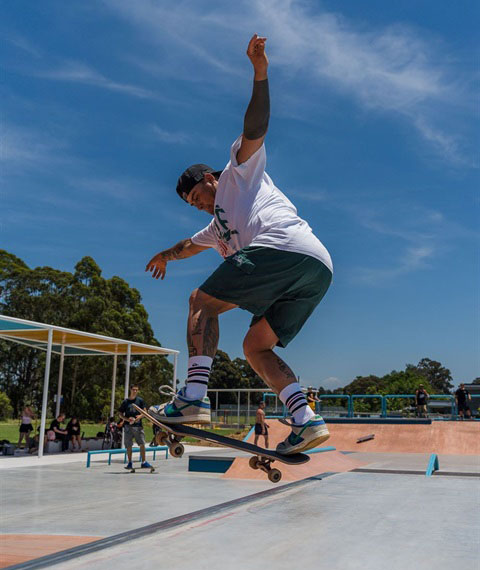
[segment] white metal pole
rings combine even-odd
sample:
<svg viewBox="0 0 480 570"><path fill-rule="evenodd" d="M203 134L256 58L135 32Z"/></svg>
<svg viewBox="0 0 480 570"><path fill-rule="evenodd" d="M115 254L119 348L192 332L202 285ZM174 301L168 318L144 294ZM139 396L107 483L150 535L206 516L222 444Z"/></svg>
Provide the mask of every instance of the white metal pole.
<svg viewBox="0 0 480 570"><path fill-rule="evenodd" d="M42 404L41 416L40 431L38 455L40 459L43 455L43 451L45 432L46 417L47 411L48 391L50 370L51 356L52 351L53 329L50 328L48 331L48 341L46 359Z"/></svg>
<svg viewBox="0 0 480 570"><path fill-rule="evenodd" d="M127 399L129 394L129 384L130 374L131 352L131 346L129 343L127 346L127 358L126 365L125 386L124 395L125 399ZM126 447L125 446L125 431L123 428L122 433L122 448Z"/></svg>
<svg viewBox="0 0 480 570"><path fill-rule="evenodd" d="M57 396L55 416L57 417L60 413L61 402L62 386L63 377L64 361L65 347L62 343L61 352L61 358L60 363L58 383L57 392Z"/></svg>
<svg viewBox="0 0 480 570"><path fill-rule="evenodd" d="M114 363L112 377L112 385L111 400L110 413L110 417L114 416L115 394L116 386L117 364L118 356L116 353L114 356Z"/></svg>
<svg viewBox="0 0 480 570"><path fill-rule="evenodd" d="M238 395L238 399L237 416L237 422L239 429L240 427L240 394L241 394L239 390Z"/></svg>
<svg viewBox="0 0 480 570"><path fill-rule="evenodd" d="M126 369L125 384L125 388L124 393L125 399L128 398L129 394L129 384L130 376L131 354L131 346L129 343L127 346L127 354Z"/></svg>
<svg viewBox="0 0 480 570"><path fill-rule="evenodd" d="M247 394L247 422L245 423L249 424L250 422L250 391L248 391Z"/></svg>
<svg viewBox="0 0 480 570"><path fill-rule="evenodd" d="M177 371L178 359L178 355L176 352L174 355L174 361L173 380L173 389L176 393L177 391Z"/></svg>

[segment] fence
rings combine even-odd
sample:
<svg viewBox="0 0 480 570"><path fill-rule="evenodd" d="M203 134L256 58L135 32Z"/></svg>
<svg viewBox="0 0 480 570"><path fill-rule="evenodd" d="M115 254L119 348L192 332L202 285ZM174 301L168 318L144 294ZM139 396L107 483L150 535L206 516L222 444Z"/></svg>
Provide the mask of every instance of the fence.
<svg viewBox="0 0 480 570"><path fill-rule="evenodd" d="M415 394L355 394L351 395L343 394L325 394L317 396L316 411L326 417L345 417L349 418L374 417L382 418L411 417L416 415L415 400ZM221 425L239 428L252 425L255 421L256 410L259 401L264 401L266 405L265 412L267 416L285 417L288 412L275 393L261 389L210 389L208 393L212 406L212 421ZM429 417L441 419L458 419L454 395L432 394L429 399ZM378 402L374 409L365 410L366 402ZM401 401L400 409L391 410L393 401ZM445 409L441 410L437 407L445 400ZM328 405L331 401L335 405Z"/></svg>

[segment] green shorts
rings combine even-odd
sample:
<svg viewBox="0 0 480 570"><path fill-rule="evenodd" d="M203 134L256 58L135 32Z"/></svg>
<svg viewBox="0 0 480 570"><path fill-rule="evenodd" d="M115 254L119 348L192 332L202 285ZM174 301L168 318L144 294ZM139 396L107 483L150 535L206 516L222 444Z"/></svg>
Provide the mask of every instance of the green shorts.
<svg viewBox="0 0 480 570"><path fill-rule="evenodd" d="M250 246L240 250L225 260L199 288L203 292L218 299L234 304L254 314L250 327L264 316L279 339L278 345L284 347L294 338L327 291L332 279L332 272L320 261L307 255L258 246Z"/></svg>

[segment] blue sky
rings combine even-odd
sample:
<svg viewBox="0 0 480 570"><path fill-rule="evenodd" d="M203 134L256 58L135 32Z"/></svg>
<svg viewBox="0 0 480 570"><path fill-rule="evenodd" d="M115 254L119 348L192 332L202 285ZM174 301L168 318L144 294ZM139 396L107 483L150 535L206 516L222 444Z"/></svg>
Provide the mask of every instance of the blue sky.
<svg viewBox="0 0 480 570"><path fill-rule="evenodd" d="M196 1L111 0L79 2L17 0L1 5L1 62L3 69L1 129L1 246L33 266L46 265L70 271L82 256L92 255L107 277L119 275L140 291L158 340L165 346L182 350L180 376L186 371L185 330L188 295L222 260L211 250L189 260L169 264L165 282L149 279L143 268L152 255L207 225L209 216L187 207L175 194L176 179L187 165L201 161L220 169L227 163L231 143L239 135L251 91L252 70L244 51L253 32L267 36L272 112L267 141L267 171L281 190L288 195L330 251L335 265L334 285L297 338L282 353L305 385L342 386L358 375L382 375L428 356L451 369L456 384L480 376L479 335L479 223L478 99L475 107L475 81L478 90L478 4L472 1L341 2L304 0ZM243 334L247 329L250 315L238 309L221 317L220 348L240 357Z"/></svg>

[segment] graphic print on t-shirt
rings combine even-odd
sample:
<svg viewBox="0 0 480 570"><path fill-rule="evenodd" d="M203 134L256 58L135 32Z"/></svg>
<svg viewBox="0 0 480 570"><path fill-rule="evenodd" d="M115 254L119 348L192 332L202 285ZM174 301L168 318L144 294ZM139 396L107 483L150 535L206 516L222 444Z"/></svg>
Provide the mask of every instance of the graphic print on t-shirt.
<svg viewBox="0 0 480 570"><path fill-rule="evenodd" d="M221 254L224 258L228 253L228 243L231 239L232 235L238 234L238 231L234 229L233 230L228 227L228 220L220 218L220 214L225 213L225 210L216 204L214 211L215 215L214 224L215 232L217 236L217 242L220 249Z"/></svg>

